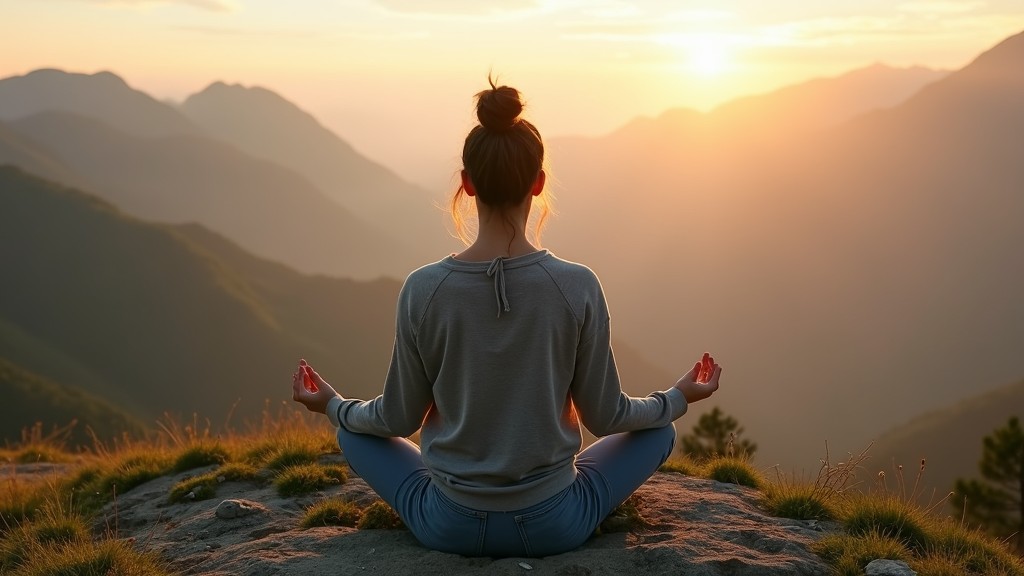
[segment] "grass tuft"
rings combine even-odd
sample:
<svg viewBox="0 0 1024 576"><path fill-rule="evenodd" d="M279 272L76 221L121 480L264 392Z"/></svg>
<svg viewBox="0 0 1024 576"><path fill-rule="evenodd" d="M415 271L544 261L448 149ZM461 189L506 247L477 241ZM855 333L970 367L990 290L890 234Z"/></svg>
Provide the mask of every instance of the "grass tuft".
<svg viewBox="0 0 1024 576"><path fill-rule="evenodd" d="M703 475L710 479L726 483L732 483L757 489L762 487L765 483L763 477L752 465L748 460L736 458L720 457L711 459L702 466Z"/></svg>
<svg viewBox="0 0 1024 576"><path fill-rule="evenodd" d="M382 500L377 500L368 506L363 512L362 516L357 524L357 528L362 529L403 529L405 526L398 514L387 503Z"/></svg>
<svg viewBox="0 0 1024 576"><path fill-rule="evenodd" d="M230 454L227 448L220 443L203 442L184 449L175 460L173 468L175 472L182 472L206 466L224 464L230 460Z"/></svg>
<svg viewBox="0 0 1024 576"><path fill-rule="evenodd" d="M661 472L681 474L687 476L698 476L700 473L700 467L687 456L682 456L669 459L657 469Z"/></svg>
<svg viewBox="0 0 1024 576"><path fill-rule="evenodd" d="M71 461L71 457L60 447L45 443L40 443L27 446L19 449L11 455L10 460L16 463L22 464L45 463L62 463Z"/></svg>
<svg viewBox="0 0 1024 576"><path fill-rule="evenodd" d="M26 528L34 540L42 544L50 545L68 543L87 540L90 536L90 532L82 518L63 514L52 514L30 524Z"/></svg>
<svg viewBox="0 0 1024 576"><path fill-rule="evenodd" d="M780 484L772 483L765 487L761 504L773 516L803 520L832 520L836 518L834 507L814 485L788 483Z"/></svg>
<svg viewBox="0 0 1024 576"><path fill-rule="evenodd" d="M11 576L118 575L145 576L167 576L171 573L163 566L156 554L136 552L126 541L112 540L91 541L85 540L54 546L44 546L38 543L30 544L30 561L23 562L10 572Z"/></svg>
<svg viewBox="0 0 1024 576"><path fill-rule="evenodd" d="M148 451L142 446L133 448L120 455L111 454L101 463L80 469L66 484L65 488L75 494L75 503L83 513L95 512L119 495L147 482L171 473L173 469L173 460L165 450L153 449Z"/></svg>
<svg viewBox="0 0 1024 576"><path fill-rule="evenodd" d="M260 473L258 469L248 464L242 463L230 463L210 472L178 482L171 490L168 500L172 502L179 502L205 500L215 496L217 487L220 483L228 481L239 481L256 480L260 478Z"/></svg>
<svg viewBox="0 0 1024 576"><path fill-rule="evenodd" d="M288 497L311 493L331 486L344 483L349 477L345 466L333 464L327 465L313 463L311 464L299 464L288 467L281 471L274 481L275 486L280 496Z"/></svg>
<svg viewBox="0 0 1024 576"><path fill-rule="evenodd" d="M977 530L968 528L960 523L949 520L938 523L930 529L932 545L928 551L928 557L937 556L960 567L962 573L1001 574L1024 576L1024 558L1016 555L1008 545L993 539L988 535Z"/></svg>
<svg viewBox="0 0 1024 576"><path fill-rule="evenodd" d="M840 575L853 574L862 576L866 565L874 559L910 560L911 555L903 543L897 539L877 531L856 535L845 533L830 534L813 544L812 549L835 568Z"/></svg>
<svg viewBox="0 0 1024 576"><path fill-rule="evenodd" d="M644 504L643 499L639 494L634 492L622 503L613 510L601 523L594 534L605 534L623 532L634 532L644 529L648 525L640 510Z"/></svg>
<svg viewBox="0 0 1024 576"><path fill-rule="evenodd" d="M46 483L38 479L26 481L14 476L10 481L5 481L0 489L0 536L4 535L11 528L31 519L41 510L51 489Z"/></svg>
<svg viewBox="0 0 1024 576"><path fill-rule="evenodd" d="M319 443L308 441L276 441L272 440L260 443L246 453L243 458L246 462L273 470L281 470L296 465L317 463L323 451Z"/></svg>
<svg viewBox="0 0 1024 576"><path fill-rule="evenodd" d="M299 526L304 529L326 526L333 526L356 527L362 518L363 511L353 502L337 498L330 498L317 503L307 509Z"/></svg>
<svg viewBox="0 0 1024 576"><path fill-rule="evenodd" d="M920 552L932 544L926 529L929 520L912 504L893 497L879 496L861 496L849 500L840 515L840 519L846 531L855 536L876 533L882 534L898 540L912 550Z"/></svg>

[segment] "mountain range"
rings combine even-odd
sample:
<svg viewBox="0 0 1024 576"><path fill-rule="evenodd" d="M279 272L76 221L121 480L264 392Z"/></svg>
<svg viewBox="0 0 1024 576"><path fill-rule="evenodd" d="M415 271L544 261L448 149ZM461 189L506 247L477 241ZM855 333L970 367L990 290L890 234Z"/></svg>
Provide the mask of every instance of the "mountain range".
<svg viewBox="0 0 1024 576"><path fill-rule="evenodd" d="M2 167L0 175L0 261L7 272L0 290L0 357L46 379L84 389L148 422L166 412L187 416L196 411L219 422L233 411L240 420L257 416L267 399L287 398L288 376L298 358L305 355L354 394L374 395L385 375L393 333L393 309L399 283L388 279L363 282L304 275L282 265L256 262L247 253L220 248L209 232L141 221L123 214L101 199L36 178L11 167Z"/></svg>
<svg viewBox="0 0 1024 576"><path fill-rule="evenodd" d="M6 124L0 132L0 160L37 170L41 162L52 165L42 175L59 182L94 191L130 214L151 220L173 223L197 222L216 230L253 253L284 262L299 270L367 280L379 276L403 277L412 267L439 256L453 242L441 224L442 211L434 209L428 193L400 180L396 175L363 157L294 106L262 89L234 89L217 84L187 100L180 109L139 92L111 73L87 75L40 69L29 74L0 80L0 119ZM26 153L42 149L46 152L34 154L32 167L26 165ZM382 209L388 206L403 206L382 217ZM230 122L240 111L246 121Z"/></svg>
<svg viewBox="0 0 1024 576"><path fill-rule="evenodd" d="M1024 33L999 43L968 65L924 86L899 105L860 114L807 131L780 131L779 127L808 125L799 119L773 118L769 134L753 134L723 117L679 110L599 138L555 140L560 217L545 238L559 253L591 264L605 282L619 334L665 368L680 370L692 355L708 348L724 363L728 377L719 396L759 442L766 463L815 462L829 440L834 449L858 451L887 429L919 414L1019 379L1024 372L1024 298L1024 267L1020 266L1019 246L1024 245L1024 138Z"/></svg>
<svg viewBox="0 0 1024 576"><path fill-rule="evenodd" d="M1024 370L1018 347L1024 340L1024 271L1018 266L1024 181L1022 165L1024 35L1017 34L954 73L877 66L729 103L707 114L681 109L630 123L605 137L550 139L560 215L546 231L545 243L561 256L589 264L602 278L615 320L616 352L633 394L666 387L701 351L711 349L726 366L726 380L715 401L742 421L766 465L814 463L828 440L833 448L855 450L911 417L1019 379ZM215 83L178 106L158 102L107 73L89 76L48 70L0 80L0 163L12 163L48 181L6 169L7 186L69 202L69 213L97 219L87 235L62 220L15 235L26 223L13 216L3 267L50 270L4 288L0 313L0 356L55 382L71 382L149 418L163 409L225 411L245 383L248 415L264 398L281 398L280 383L296 356L325 353L325 371L351 382L359 396L378 392L391 340L394 294L398 277L454 247L436 223L444 215L422 198L433 197L364 157L302 110L268 90ZM131 367L118 366L104 346L147 348ZM192 304L171 316L164 298L180 290ZM102 342L83 343L88 325L110 328ZM204 311L217 310L221 334L208 334ZM143 393L129 383L166 369ZM51 206L28 203L20 214L47 214ZM179 262L157 276L148 262ZM154 338L135 342L126 334L150 332ZM112 302L145 304L125 313ZM168 349L187 366L160 357ZM131 254L113 250L119 242L136 250ZM123 274L109 276L112 257ZM108 204L64 186L95 194Z"/></svg>
<svg viewBox="0 0 1024 576"><path fill-rule="evenodd" d="M203 226L150 223L124 214L107 202L83 192L55 184L8 166L0 169L0 261L8 272L0 288L0 378L10 402L4 420L4 439L17 438L18 431L39 421L49 427L67 425L72 417L98 431L129 431L169 414L179 418L196 414L218 425L254 422L269 403L290 400L290 374L299 357L306 357L347 396L369 398L379 394L388 366L394 335L394 310L400 283L388 278L360 281L299 273L282 264L254 256ZM621 371L633 394L670 386L674 379L643 360L627 346L616 346ZM111 429L112 420L108 414L118 414L123 424Z"/></svg>
<svg viewBox="0 0 1024 576"><path fill-rule="evenodd" d="M978 466L982 456L982 439L1006 424L1011 416L1021 416L1021 408L1024 404L1024 379L968 398L915 417L881 435L869 451L871 468L867 470L869 478L881 469L891 476L902 464L908 493L923 460L924 470L920 483L921 501L935 501L947 495L958 478L981 478Z"/></svg>

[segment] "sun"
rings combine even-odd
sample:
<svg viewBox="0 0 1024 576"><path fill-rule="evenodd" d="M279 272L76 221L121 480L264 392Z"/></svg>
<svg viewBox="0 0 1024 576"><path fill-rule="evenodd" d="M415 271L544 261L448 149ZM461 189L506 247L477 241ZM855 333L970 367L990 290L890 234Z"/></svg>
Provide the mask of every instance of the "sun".
<svg viewBox="0 0 1024 576"><path fill-rule="evenodd" d="M735 36L719 33L703 32L705 33L678 33L662 35L657 38L658 42L671 47L680 57L679 67L696 76L709 77L721 76L735 69L734 50L738 45L738 41Z"/></svg>
<svg viewBox="0 0 1024 576"><path fill-rule="evenodd" d="M730 63L729 44L721 37L705 35L693 38L688 44L687 48L690 70L701 76L718 76L728 72Z"/></svg>
<svg viewBox="0 0 1024 576"><path fill-rule="evenodd" d="M689 67L693 72L701 76L718 76L728 71L731 66L731 47L727 38L715 35L697 35L689 37L685 43L685 49L688 55Z"/></svg>

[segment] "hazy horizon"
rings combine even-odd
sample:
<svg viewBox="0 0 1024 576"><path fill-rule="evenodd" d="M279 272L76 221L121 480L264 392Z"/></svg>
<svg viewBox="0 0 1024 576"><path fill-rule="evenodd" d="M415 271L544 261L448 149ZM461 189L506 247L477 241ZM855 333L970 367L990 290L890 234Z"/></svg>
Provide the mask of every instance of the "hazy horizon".
<svg viewBox="0 0 1024 576"><path fill-rule="evenodd" d="M474 3L454 0L426 3L381 0L357 2L306 2L298 10L264 0L4 0L6 16L0 26L0 50L7 55L0 65L0 78L50 67L80 73L115 72L135 88L163 100L180 101L216 81L268 88L300 106L360 152L411 182L433 188L444 185L457 168L462 136L473 124L471 96L483 87L489 69L526 94L530 116L546 137L603 135L640 116L655 116L674 107L706 111L731 100L880 63L898 68L958 69L1002 39L1024 28L1024 7L1013 1L924 1L803 4L797 1L777 2L768 7L749 0L675 8L664 2L509 0L483 8Z"/></svg>

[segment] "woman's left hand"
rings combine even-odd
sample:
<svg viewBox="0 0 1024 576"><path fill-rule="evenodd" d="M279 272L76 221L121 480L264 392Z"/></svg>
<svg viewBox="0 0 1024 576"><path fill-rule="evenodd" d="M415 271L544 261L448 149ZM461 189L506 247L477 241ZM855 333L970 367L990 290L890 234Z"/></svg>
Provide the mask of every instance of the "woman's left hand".
<svg viewBox="0 0 1024 576"><path fill-rule="evenodd" d="M310 411L323 414L326 410L328 402L339 394L303 359L299 363L297 370L293 375L293 400L302 404Z"/></svg>

